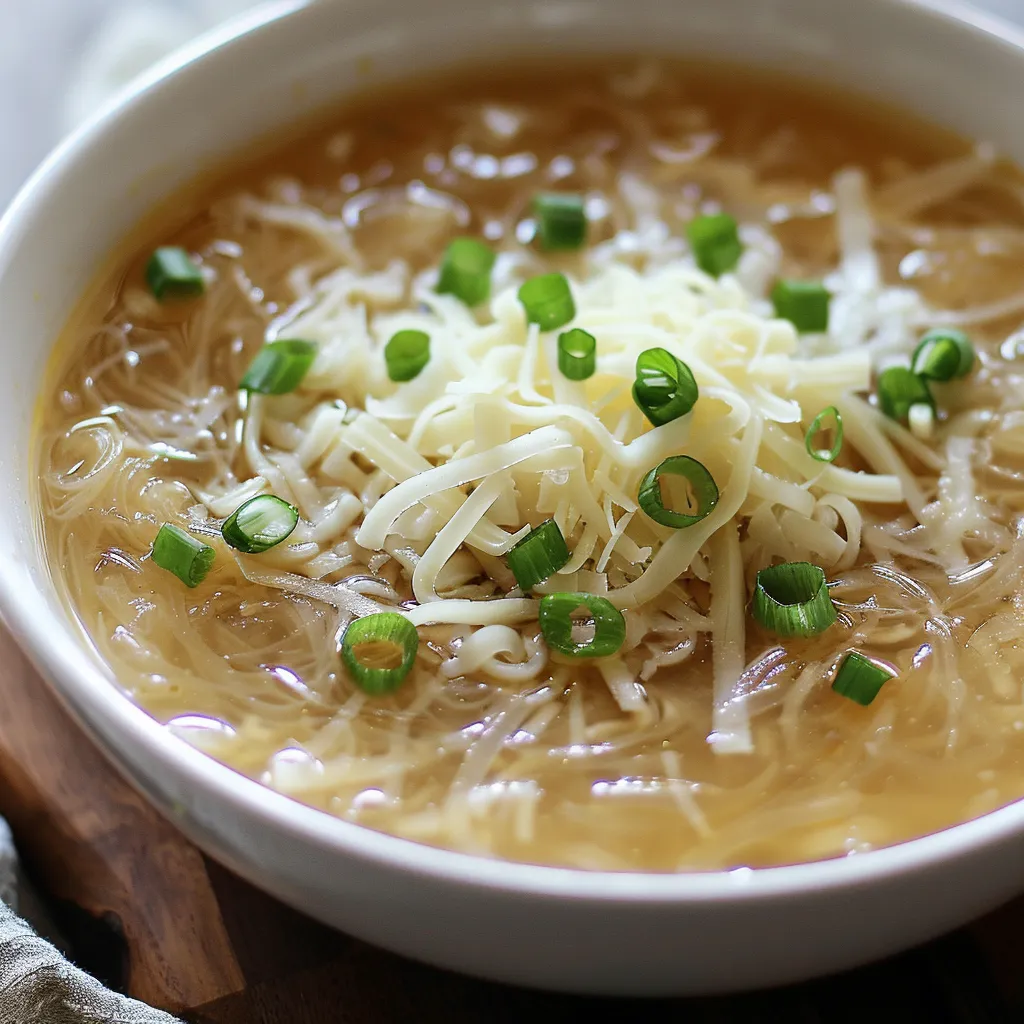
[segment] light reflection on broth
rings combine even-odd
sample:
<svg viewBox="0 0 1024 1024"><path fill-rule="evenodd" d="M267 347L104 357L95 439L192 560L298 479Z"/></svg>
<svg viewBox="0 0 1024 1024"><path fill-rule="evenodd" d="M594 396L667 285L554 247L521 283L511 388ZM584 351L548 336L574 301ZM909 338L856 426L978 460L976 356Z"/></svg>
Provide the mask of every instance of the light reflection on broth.
<svg viewBox="0 0 1024 1024"><path fill-rule="evenodd" d="M339 816L400 836L490 856L594 869L669 870L771 865L860 852L937 830L987 812L1024 794L1018 517L1022 503L1022 378L1014 336L1023 315L1024 180L984 150L811 88L765 78L664 65L656 75L621 67L438 83L338 114L328 126L183 201L189 218L125 257L60 350L59 377L42 397L41 504L52 567L85 631L131 697L176 733L237 769ZM860 167L871 185L875 251L886 283L903 286L972 334L982 363L971 379L934 387L943 418L931 440L892 435L924 498L978 516L936 557L936 538L903 503L857 505L863 528L856 564L842 564L852 522L846 505L816 507L816 520L840 545L825 567L840 623L816 638L785 643L749 622L734 697L751 717L753 753L714 753L710 617L717 542L709 543L658 608L628 614L624 673L548 655L534 620L486 635L498 650L478 651L464 626L421 626L417 668L397 694L371 697L353 686L338 662L339 613L316 588L345 579L361 597L393 607L411 597L409 552L363 550L353 540L363 512L391 483L363 454L332 471L300 422L311 406L294 395L271 399L254 447L287 479L310 482L295 503L316 509L324 524L289 547L242 559L248 580L218 538L226 498L254 474L237 385L261 345L325 275L345 265L379 276L353 290L371 318L405 307L409 291L387 294L394 260L418 272L436 265L451 237L480 236L502 252L496 276L555 269L585 278L590 254L539 257L532 246L531 197L548 189L585 193L591 243L641 271L709 203L782 246L772 273L811 279L833 272L843 255L837 232L835 174ZM204 299L161 306L144 289L143 269L153 247L174 244L199 254L210 276ZM219 554L209 579L192 591L146 557L160 524L187 521ZM839 698L828 686L841 653L856 646L900 672L869 708ZM493 598L511 589L503 563L460 550L444 569L444 597ZM786 557L792 542L744 508L741 538L748 595L752 569ZM265 566L320 581L292 595L251 580ZM836 465L877 470L856 436ZM348 383L338 393L349 407L360 404Z"/></svg>

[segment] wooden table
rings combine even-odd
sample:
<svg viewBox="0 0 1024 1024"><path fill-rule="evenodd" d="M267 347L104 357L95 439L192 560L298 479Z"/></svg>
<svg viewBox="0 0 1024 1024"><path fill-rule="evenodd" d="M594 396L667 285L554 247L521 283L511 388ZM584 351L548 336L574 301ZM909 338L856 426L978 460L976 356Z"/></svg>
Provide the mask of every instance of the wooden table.
<svg viewBox="0 0 1024 1024"><path fill-rule="evenodd" d="M409 962L320 926L257 891L199 853L118 777L61 709L7 635L0 631L0 663L5 666L0 714L0 811L11 823L30 877L44 896L78 963L115 987L199 1024L406 1024L521 1023L535 1019L583 1020L612 1011L617 1021L758 1022L968 1022L1024 1021L1024 898L959 932L886 962L837 977L777 991L718 999L643 1001L603 1001L532 993L467 979Z"/></svg>

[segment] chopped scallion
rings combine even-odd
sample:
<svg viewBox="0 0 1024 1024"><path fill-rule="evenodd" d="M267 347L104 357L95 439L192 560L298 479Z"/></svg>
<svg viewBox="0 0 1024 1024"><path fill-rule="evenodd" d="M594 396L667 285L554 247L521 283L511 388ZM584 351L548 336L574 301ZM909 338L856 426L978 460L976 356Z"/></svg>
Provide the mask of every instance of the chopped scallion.
<svg viewBox="0 0 1024 1024"><path fill-rule="evenodd" d="M260 495L246 501L227 519L222 528L222 536L230 546L244 553L262 553L278 545L288 538L295 529L299 518L297 509L274 495Z"/></svg>
<svg viewBox="0 0 1024 1024"><path fill-rule="evenodd" d="M934 402L926 381L906 367L894 366L885 370L879 377L877 391L880 407L887 416L898 421L906 421L912 406L921 403L933 406Z"/></svg>
<svg viewBox="0 0 1024 1024"><path fill-rule="evenodd" d="M426 332L411 329L396 332L386 345L384 355L389 378L395 382L407 382L418 376L430 361L430 337Z"/></svg>
<svg viewBox="0 0 1024 1024"><path fill-rule="evenodd" d="M450 242L443 259L436 291L442 294L453 294L468 306L475 307L489 298L491 289L491 274L497 255L485 244L475 239L462 237Z"/></svg>
<svg viewBox="0 0 1024 1024"><path fill-rule="evenodd" d="M724 213L699 216L687 225L687 236L697 264L706 273L716 278L733 269L738 263L743 251L743 246L739 237L737 224L734 218Z"/></svg>
<svg viewBox="0 0 1024 1024"><path fill-rule="evenodd" d="M270 395L278 395L292 392L299 386L314 362L317 351L317 343L295 339L274 341L265 345L256 355L240 384L240 389Z"/></svg>
<svg viewBox="0 0 1024 1024"><path fill-rule="evenodd" d="M935 408L930 404L921 402L911 405L909 410L907 420L910 431L915 437L926 440L933 436L935 424Z"/></svg>
<svg viewBox="0 0 1024 1024"><path fill-rule="evenodd" d="M570 554L561 531L554 520L548 520L532 530L508 551L508 562L520 589L525 592L548 578L569 562Z"/></svg>
<svg viewBox="0 0 1024 1024"><path fill-rule="evenodd" d="M583 196L577 194L561 193L540 193L533 199L533 209L537 224L537 238L541 248L548 251L580 249L586 241L587 223Z"/></svg>
<svg viewBox="0 0 1024 1024"><path fill-rule="evenodd" d="M921 339L914 353L911 364L914 373L927 380L946 381L967 376L973 367L975 359L975 354L973 346L967 335L960 331L952 329L940 329L927 332Z"/></svg>
<svg viewBox="0 0 1024 1024"><path fill-rule="evenodd" d="M687 364L662 347L645 350L638 356L636 366L636 378L633 388L634 401L650 422L655 426L660 426L690 412L699 397L699 390L695 379Z"/></svg>
<svg viewBox="0 0 1024 1024"><path fill-rule="evenodd" d="M190 588L196 587L206 578L215 560L215 550L180 528L172 524L165 524L160 528L152 548L152 560L159 567L174 574Z"/></svg>
<svg viewBox="0 0 1024 1024"><path fill-rule="evenodd" d="M819 412L809 427L805 436L805 444L808 454L818 462L833 463L840 453L843 445L844 433L842 416L835 406L829 406ZM815 443L816 436L823 431L831 431L832 443L829 448L818 447Z"/></svg>
<svg viewBox="0 0 1024 1024"><path fill-rule="evenodd" d="M877 696L884 684L895 677L896 673L856 651L850 651L839 666L832 688L837 693L863 706L869 706Z"/></svg>
<svg viewBox="0 0 1024 1024"><path fill-rule="evenodd" d="M551 649L565 656L575 658L594 658L611 656L619 651L625 639L625 622L622 614L609 600L587 593L560 593L543 596L539 608L539 623L546 642ZM574 619L574 614L582 609L590 621ZM582 637L578 633L593 631L589 639Z"/></svg>
<svg viewBox="0 0 1024 1024"><path fill-rule="evenodd" d="M773 288L771 296L776 315L780 318L790 321L800 333L813 333L826 331L828 327L830 294L821 282L794 280L779 280Z"/></svg>
<svg viewBox="0 0 1024 1024"><path fill-rule="evenodd" d="M782 637L810 637L822 632L836 621L837 613L829 595L825 574L821 568L806 562L782 563L757 572L752 608L754 618L764 627Z"/></svg>
<svg viewBox="0 0 1024 1024"><path fill-rule="evenodd" d="M550 273L530 278L519 288L518 297L525 310L528 323L537 323L543 332L555 330L570 322L576 315L575 305L568 281L562 273Z"/></svg>
<svg viewBox="0 0 1024 1024"><path fill-rule="evenodd" d="M416 627L404 616L393 612L383 612L354 620L347 628L342 641L341 659L352 680L361 690L372 695L383 695L394 691L400 686L414 666L419 643Z"/></svg>
<svg viewBox="0 0 1024 1024"><path fill-rule="evenodd" d="M713 511L719 501L719 490L711 474L702 463L688 456L671 456L646 474L639 487L638 502L644 513L659 524L677 529L689 527L702 520ZM662 489L662 476L671 475L682 477L688 483L690 494L689 505L692 511L682 512L665 507Z"/></svg>
<svg viewBox="0 0 1024 1024"><path fill-rule="evenodd" d="M152 293L158 301L177 298L192 298L203 294L205 290L205 282L201 270L185 249L178 247L162 247L155 251L148 262L145 274L147 283Z"/></svg>
<svg viewBox="0 0 1024 1024"><path fill-rule="evenodd" d="M587 379L593 375L596 369L596 340L592 334L580 328L575 328L558 335L558 363L560 371L567 379L577 381Z"/></svg>

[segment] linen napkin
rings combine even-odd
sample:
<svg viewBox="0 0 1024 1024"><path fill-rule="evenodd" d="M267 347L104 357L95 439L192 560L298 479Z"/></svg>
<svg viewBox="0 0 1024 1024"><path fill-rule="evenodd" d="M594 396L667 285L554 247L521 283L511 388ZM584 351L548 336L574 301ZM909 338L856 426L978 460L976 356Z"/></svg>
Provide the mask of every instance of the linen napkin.
<svg viewBox="0 0 1024 1024"><path fill-rule="evenodd" d="M41 930L50 930L33 894L22 878L12 835L6 823L0 818L0 973L0 1024L177 1024L176 1019L165 1013L108 990L96 980L70 963L53 944L40 937L30 923L17 915L20 910L32 916Z"/></svg>

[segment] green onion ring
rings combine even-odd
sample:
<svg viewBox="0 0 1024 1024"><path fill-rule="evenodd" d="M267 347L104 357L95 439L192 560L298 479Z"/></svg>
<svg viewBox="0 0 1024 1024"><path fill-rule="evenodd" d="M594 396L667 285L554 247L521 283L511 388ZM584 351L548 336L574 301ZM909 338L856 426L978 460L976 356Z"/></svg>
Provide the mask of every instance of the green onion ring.
<svg viewBox="0 0 1024 1024"><path fill-rule="evenodd" d="M570 554L560 528L552 518L533 529L510 549L507 556L509 565L521 590L525 593L538 583L544 581L568 563Z"/></svg>
<svg viewBox="0 0 1024 1024"><path fill-rule="evenodd" d="M297 509L275 495L259 495L242 503L225 522L222 528L222 535L226 543L243 553L256 554L265 552L286 540L296 528L299 516Z"/></svg>
<svg viewBox="0 0 1024 1024"><path fill-rule="evenodd" d="M530 278L519 288L518 297L525 311L528 323L537 324L542 332L555 330L570 322L576 315L575 304L567 278L562 273L550 273Z"/></svg>
<svg viewBox="0 0 1024 1024"><path fill-rule="evenodd" d="M569 380L578 381L587 379L593 375L596 369L596 340L592 334L580 328L574 328L559 335L557 357L560 372Z"/></svg>
<svg viewBox="0 0 1024 1024"><path fill-rule="evenodd" d="M540 626L546 642L551 649L569 658L595 658L611 656L619 651L625 639L625 621L621 612L607 599L587 593L558 593L544 596L540 602L539 613ZM572 616L579 608L585 608L592 616L594 627L594 636L589 642L579 643L573 637L574 620Z"/></svg>
<svg viewBox="0 0 1024 1024"><path fill-rule="evenodd" d="M805 562L784 563L760 570L757 575L752 607L753 616L760 625L782 637L809 637L819 634L836 622L837 614L830 597L824 571L818 566Z"/></svg>
<svg viewBox="0 0 1024 1024"><path fill-rule="evenodd" d="M677 529L689 527L706 518L715 508L719 499L719 490L711 474L702 463L688 456L670 456L645 475L639 487L638 502L645 514L659 524ZM696 511L691 514L665 508L660 479L665 475L681 476L690 484L696 501Z"/></svg>
<svg viewBox="0 0 1024 1024"><path fill-rule="evenodd" d="M690 412L699 397L699 390L696 380L687 364L663 348L653 348L640 353L636 363L636 379L633 386L633 397L636 404L653 426L660 426Z"/></svg>
<svg viewBox="0 0 1024 1024"><path fill-rule="evenodd" d="M818 413L805 434L805 444L808 454L818 462L833 463L840 453L842 448L844 436L843 420L840 411L834 406L829 406ZM827 449L817 448L813 443L816 435L820 432L830 428L825 424L828 419L832 419L833 442L831 448Z"/></svg>
<svg viewBox="0 0 1024 1024"><path fill-rule="evenodd" d="M180 528L172 524L164 524L160 529L154 541L151 552L152 561L161 568L172 573L190 588L195 588L205 579L214 563L216 555L215 550Z"/></svg>
<svg viewBox="0 0 1024 1024"><path fill-rule="evenodd" d="M900 366L893 366L883 371L878 380L877 392L880 407L885 414L896 421L905 422L909 415L910 408L919 403L934 406L934 401L928 386L928 382L908 368Z"/></svg>
<svg viewBox="0 0 1024 1024"><path fill-rule="evenodd" d="M889 668L874 661L857 651L850 651L839 666L832 688L837 693L863 706L870 705L886 682L895 677L896 673Z"/></svg>
<svg viewBox="0 0 1024 1024"><path fill-rule="evenodd" d="M430 337L425 331L410 329L396 332L385 346L384 356L388 377L394 382L405 382L415 379L430 362Z"/></svg>
<svg viewBox="0 0 1024 1024"><path fill-rule="evenodd" d="M392 612L382 612L354 620L347 628L342 641L341 659L350 677L361 690L372 695L381 695L393 692L400 686L412 669L416 659L419 642L416 628L405 616ZM390 645L400 651L402 656L400 665L390 668L375 668L364 664L357 649L362 645Z"/></svg>
<svg viewBox="0 0 1024 1024"><path fill-rule="evenodd" d="M913 355L911 362L912 372L927 380L946 381L967 376L973 367L975 360L975 354L973 346L967 335L960 331L952 329L939 329L929 331L922 337Z"/></svg>

